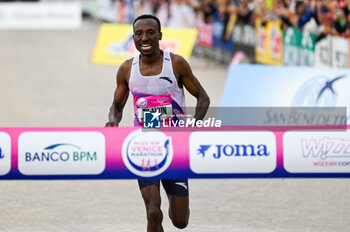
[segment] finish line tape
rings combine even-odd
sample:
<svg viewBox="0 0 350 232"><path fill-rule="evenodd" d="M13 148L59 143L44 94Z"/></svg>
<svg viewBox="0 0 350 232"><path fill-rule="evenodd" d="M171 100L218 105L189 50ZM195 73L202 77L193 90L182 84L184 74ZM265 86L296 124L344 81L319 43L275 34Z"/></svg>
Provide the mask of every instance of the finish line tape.
<svg viewBox="0 0 350 232"><path fill-rule="evenodd" d="M297 130L285 127L278 128L235 127L211 130L184 131L144 130L135 127L93 128L0 128L0 179L7 180L18 179L149 179L208 178L276 178L341 177L346 178L350 177L350 133L348 125L347 130Z"/></svg>

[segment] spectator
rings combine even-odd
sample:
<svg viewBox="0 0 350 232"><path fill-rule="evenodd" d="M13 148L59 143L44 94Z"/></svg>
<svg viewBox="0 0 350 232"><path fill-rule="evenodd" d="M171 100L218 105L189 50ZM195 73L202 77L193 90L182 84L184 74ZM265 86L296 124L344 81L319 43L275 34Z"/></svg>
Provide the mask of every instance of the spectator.
<svg viewBox="0 0 350 232"><path fill-rule="evenodd" d="M243 23L251 23L253 20L253 12L254 6L252 1L250 0L242 0L239 4L235 6L235 11L237 15L237 21Z"/></svg>
<svg viewBox="0 0 350 232"><path fill-rule="evenodd" d="M273 8L275 14L280 17L280 18L282 22L282 29L285 30L289 27L294 25L293 24L292 21L296 16L294 12L295 2L296 1L282 0L278 2L276 2L274 9ZM292 9L291 6L294 6Z"/></svg>
<svg viewBox="0 0 350 232"><path fill-rule="evenodd" d="M231 37L232 32L232 28L228 28L228 24L231 16L229 6L229 2L225 0L217 0L216 3L217 8L213 15L214 19L215 22L216 20L216 24L220 23L221 25L221 27L217 25L216 28L216 30L221 30L222 32L221 37L223 42L227 42Z"/></svg>
<svg viewBox="0 0 350 232"><path fill-rule="evenodd" d="M310 1L297 1L295 7L295 13L297 17L297 21L295 22L295 26L296 26L301 30L314 34L318 37L319 36L323 33L324 29L324 27L321 23L319 18L322 16L322 6L318 0L316 4L316 0L312 0Z"/></svg>
<svg viewBox="0 0 350 232"><path fill-rule="evenodd" d="M170 27L180 28L189 27L194 27L195 15L192 6L191 0L171 0L170 3L169 11L168 20L167 26Z"/></svg>
<svg viewBox="0 0 350 232"><path fill-rule="evenodd" d="M223 42L230 41L233 26L236 21L244 24L249 23L254 23L258 18L263 26L270 20L278 19L282 21L282 29L285 30L289 27L293 26L305 32L309 32L316 35L317 41L330 34L346 37L350 36L350 0L249 0L103 0L107 2L113 2L117 9L118 13L113 22L128 23L136 16L142 14L152 14L157 16L163 22L164 26L182 28L187 27L193 27L201 22L204 25L214 29L215 35L222 35Z"/></svg>
<svg viewBox="0 0 350 232"><path fill-rule="evenodd" d="M337 35L341 36L346 34L346 33L348 22L343 6L344 6L344 2L342 2L342 7L340 7L340 5L338 1L333 1L331 7L332 7L333 15L333 19L334 33Z"/></svg>
<svg viewBox="0 0 350 232"><path fill-rule="evenodd" d="M350 0L348 0L344 2L343 9L347 22L347 26L346 31L344 34L345 37L349 37L350 35Z"/></svg>
<svg viewBox="0 0 350 232"><path fill-rule="evenodd" d="M204 0L199 4L195 8L197 12L198 13L202 13L203 15L203 19L205 24L212 23L213 21L213 15L216 10L216 6L213 0Z"/></svg>
<svg viewBox="0 0 350 232"><path fill-rule="evenodd" d="M268 13L267 13L268 11L265 3L264 0L254 0L254 12L255 18L259 18L262 22L264 25L264 22L268 21L268 16L267 18Z"/></svg>
<svg viewBox="0 0 350 232"><path fill-rule="evenodd" d="M325 27L326 30L329 34L333 32L333 16L335 13L335 1L333 0L325 0L323 3L322 8L323 6L322 13L322 23Z"/></svg>

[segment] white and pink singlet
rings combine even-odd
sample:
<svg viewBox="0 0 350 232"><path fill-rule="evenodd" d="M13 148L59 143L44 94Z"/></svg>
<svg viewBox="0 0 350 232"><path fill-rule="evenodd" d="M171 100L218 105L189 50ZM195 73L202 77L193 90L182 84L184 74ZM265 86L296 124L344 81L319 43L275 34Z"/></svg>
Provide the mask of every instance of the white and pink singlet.
<svg viewBox="0 0 350 232"><path fill-rule="evenodd" d="M183 88L179 88L177 80L174 74L170 54L169 52L163 50L163 61L162 70L160 74L149 76L143 76L140 71L139 64L139 55L135 56L132 63L131 74L130 72L129 89L133 96L133 99L135 115L134 125L139 126L143 124L143 111L159 111L161 114L161 120L165 121L177 119L177 115L185 115L185 100Z"/></svg>

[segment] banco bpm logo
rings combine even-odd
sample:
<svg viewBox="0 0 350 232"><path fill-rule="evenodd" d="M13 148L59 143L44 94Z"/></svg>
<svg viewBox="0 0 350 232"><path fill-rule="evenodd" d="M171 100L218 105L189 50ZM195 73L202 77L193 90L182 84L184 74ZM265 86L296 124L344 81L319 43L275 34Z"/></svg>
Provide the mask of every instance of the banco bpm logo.
<svg viewBox="0 0 350 232"><path fill-rule="evenodd" d="M85 162L93 161L97 161L97 151L84 151L79 147L73 144L62 143L60 144L56 144L50 145L39 151L33 152L25 152L25 161L28 162L67 162L71 161L74 162L87 161Z"/></svg>
<svg viewBox="0 0 350 232"><path fill-rule="evenodd" d="M105 168L105 139L102 133L96 132L24 132L19 136L18 163L19 171L25 175L75 175L100 174Z"/></svg>
<svg viewBox="0 0 350 232"><path fill-rule="evenodd" d="M167 136L163 133L159 131L145 132L140 129L135 131L128 135L123 144L122 151L122 155L123 161L126 167L133 173L139 176L146 177L151 177L156 176L164 172L170 165L172 161L173 157L173 148L171 138Z"/></svg>

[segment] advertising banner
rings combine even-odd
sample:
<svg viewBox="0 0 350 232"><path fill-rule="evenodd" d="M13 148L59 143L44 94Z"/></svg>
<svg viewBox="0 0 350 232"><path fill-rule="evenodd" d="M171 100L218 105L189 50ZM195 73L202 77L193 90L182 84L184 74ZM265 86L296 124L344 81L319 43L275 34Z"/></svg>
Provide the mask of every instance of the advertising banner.
<svg viewBox="0 0 350 232"><path fill-rule="evenodd" d="M272 132L262 131L219 131L213 132L195 132L190 135L190 167L192 171L198 174L217 174L264 173L272 173L276 168L277 155L276 152L276 138Z"/></svg>
<svg viewBox="0 0 350 232"><path fill-rule="evenodd" d="M315 46L316 36L306 31L305 30L302 34L300 46L300 58L301 62L300 65L305 66L314 66L315 62Z"/></svg>
<svg viewBox="0 0 350 232"><path fill-rule="evenodd" d="M255 58L258 62L262 63L267 62L268 58L268 35L267 24L262 24L260 20L258 18L255 22L255 28L257 41L255 49Z"/></svg>
<svg viewBox="0 0 350 232"><path fill-rule="evenodd" d="M289 173L350 173L350 135L349 131L339 132L314 132L310 131L306 132L297 132L286 132L283 137L284 143L284 166Z"/></svg>
<svg viewBox="0 0 350 232"><path fill-rule="evenodd" d="M318 67L331 67L332 65L332 36L328 36L324 38L316 43L315 50L315 66Z"/></svg>
<svg viewBox="0 0 350 232"><path fill-rule="evenodd" d="M280 66L276 67L261 65L246 65L239 65L231 66L220 103L220 107L316 107L346 107L348 117L350 114L350 92L348 91L350 84L350 69L323 68L299 67ZM266 114L262 121L269 125L276 121L274 116ZM275 116L283 121L279 114ZM348 118L347 125L350 122Z"/></svg>
<svg viewBox="0 0 350 232"><path fill-rule="evenodd" d="M209 23L207 24L199 17L197 17L196 20L196 27L198 31L197 44L203 46L211 48L213 45L213 24Z"/></svg>
<svg viewBox="0 0 350 232"><path fill-rule="evenodd" d="M284 44L284 64L287 65L295 65L295 66L300 64L300 52L301 32L296 29L290 26L284 34L284 40L283 38Z"/></svg>
<svg viewBox="0 0 350 232"><path fill-rule="evenodd" d="M260 20L256 20L255 29L256 30L257 42L255 49L255 58L258 62L263 64L278 65L283 65L283 33L281 27L281 21L271 21L263 23L262 24Z"/></svg>
<svg viewBox="0 0 350 232"><path fill-rule="evenodd" d="M233 30L234 51L234 53L239 51L243 52L246 57L247 57L249 61L254 63L255 59L255 46L256 42L255 29L253 25L240 23L236 23Z"/></svg>
<svg viewBox="0 0 350 232"><path fill-rule="evenodd" d="M134 45L132 34L132 25L122 25L105 23L101 25L92 57L92 61L94 64L109 65L121 65L125 60L139 54ZM197 36L197 29L176 29L162 28L162 32L163 36L160 45L161 49L166 50L181 55L186 59L190 58Z"/></svg>
<svg viewBox="0 0 350 232"><path fill-rule="evenodd" d="M313 66L315 62L315 43L316 37L308 32L301 32L295 28L289 27L284 34L284 65L290 65Z"/></svg>
<svg viewBox="0 0 350 232"><path fill-rule="evenodd" d="M291 177L350 177L350 132L345 130L328 132L323 130L303 131L291 131L287 128L275 131L268 128L240 127L231 127L212 130L180 131L146 130L139 128L116 127L112 128L1 128L0 135L0 180L21 179L130 179L155 179L204 178L268 178Z"/></svg>
<svg viewBox="0 0 350 232"><path fill-rule="evenodd" d="M343 37L332 36L332 47L331 45L332 51L332 67L337 68L347 68L349 63L349 44L348 39L342 38Z"/></svg>
<svg viewBox="0 0 350 232"><path fill-rule="evenodd" d="M16 2L14 3L0 3L0 29L75 29L80 27L82 22L82 8L80 2L39 2L35 3L25 2Z"/></svg>

